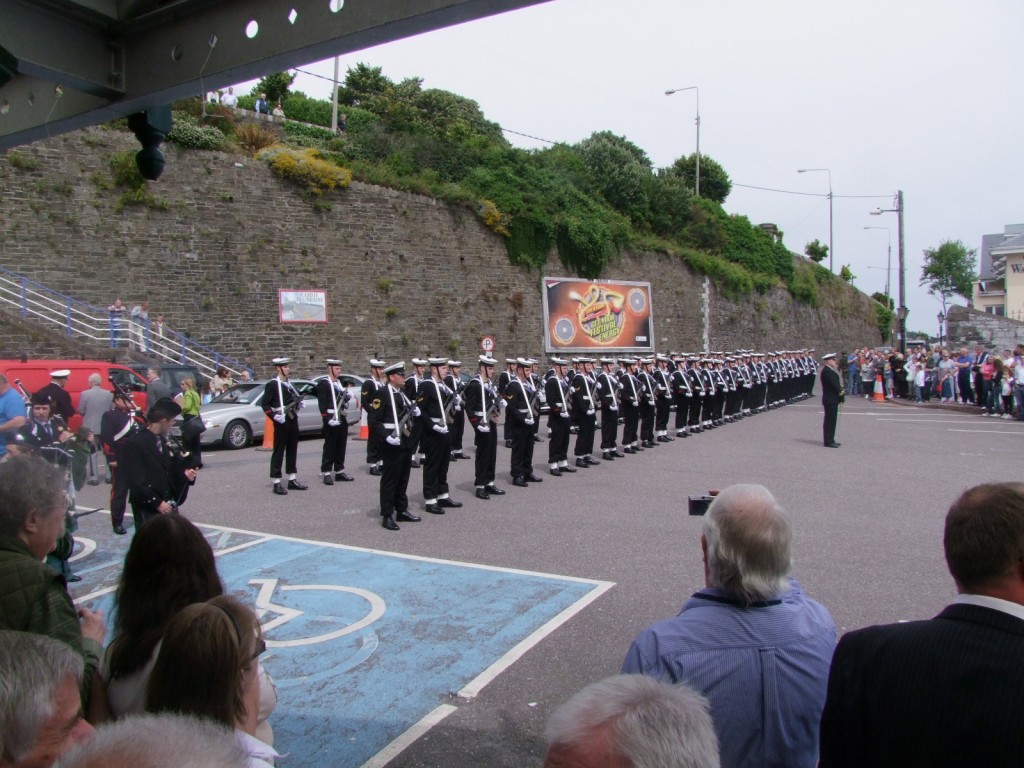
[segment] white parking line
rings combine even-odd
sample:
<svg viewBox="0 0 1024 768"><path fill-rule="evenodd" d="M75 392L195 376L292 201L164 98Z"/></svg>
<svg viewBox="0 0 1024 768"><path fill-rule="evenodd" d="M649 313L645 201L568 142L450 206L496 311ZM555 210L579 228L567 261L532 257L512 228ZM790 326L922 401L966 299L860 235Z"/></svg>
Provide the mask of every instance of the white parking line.
<svg viewBox="0 0 1024 768"><path fill-rule="evenodd" d="M379 752L363 764L360 768L382 768L401 753L405 749L449 715L458 709L454 705L442 704L408 729Z"/></svg>
<svg viewBox="0 0 1024 768"><path fill-rule="evenodd" d="M960 429L948 429L947 431L970 433L1000 434L1007 435L1024 436L1024 430L984 430L976 429L978 430Z"/></svg>

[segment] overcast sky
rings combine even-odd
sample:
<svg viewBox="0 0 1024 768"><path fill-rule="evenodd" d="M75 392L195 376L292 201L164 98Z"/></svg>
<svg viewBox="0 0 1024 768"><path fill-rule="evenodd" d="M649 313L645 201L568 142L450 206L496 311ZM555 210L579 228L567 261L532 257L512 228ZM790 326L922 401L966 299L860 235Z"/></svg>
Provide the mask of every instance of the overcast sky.
<svg viewBox="0 0 1024 768"><path fill-rule="evenodd" d="M919 286L923 250L950 238L979 249L982 235L1024 220L1024 155L1019 138L1024 121L1020 31L1024 26L1024 4L1016 0L862 0L856 4L814 0L707 0L698 3L669 0L554 0L536 6L346 55L341 60L341 71L362 61L381 68L389 78L422 77L424 87L446 89L477 101L488 118L513 131L572 144L602 129L623 135L644 149L657 167L695 150L695 93L664 94L665 89L699 86L701 151L722 163L735 185L725 207L752 220L778 224L790 249L801 253L810 239L828 242L829 208L827 198L748 189L740 185L825 195L829 180L825 172L798 174L797 168L830 168L834 195L834 266L850 265L861 291L885 291L887 231L865 230L866 225L892 229L892 297L897 298L897 214L869 215L876 207L893 208L896 189L904 190L908 328L936 333L939 302ZM294 87L314 97L330 98L330 82L300 74ZM331 77L332 60L302 68ZM510 133L509 141L525 148L545 145Z"/></svg>

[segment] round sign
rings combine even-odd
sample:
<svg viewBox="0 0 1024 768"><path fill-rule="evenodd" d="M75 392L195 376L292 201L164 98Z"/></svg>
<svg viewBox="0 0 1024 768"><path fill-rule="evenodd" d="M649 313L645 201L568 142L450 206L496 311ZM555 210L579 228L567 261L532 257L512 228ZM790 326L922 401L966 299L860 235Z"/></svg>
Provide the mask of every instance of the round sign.
<svg viewBox="0 0 1024 768"><path fill-rule="evenodd" d="M495 344L493 337L486 336L481 339L481 349L485 352L489 353L494 350Z"/></svg>

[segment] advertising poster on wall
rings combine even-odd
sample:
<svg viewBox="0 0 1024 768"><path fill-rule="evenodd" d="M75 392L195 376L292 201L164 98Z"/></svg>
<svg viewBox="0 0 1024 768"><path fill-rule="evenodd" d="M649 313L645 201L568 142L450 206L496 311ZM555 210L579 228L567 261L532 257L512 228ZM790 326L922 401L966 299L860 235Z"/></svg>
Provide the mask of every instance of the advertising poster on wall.
<svg viewBox="0 0 1024 768"><path fill-rule="evenodd" d="M543 301L545 332L545 349L549 352L625 351L634 352L653 352L653 321L650 282L587 280L575 278L543 277Z"/></svg>
<svg viewBox="0 0 1024 768"><path fill-rule="evenodd" d="M279 315L281 323L327 323L326 292L318 290L299 290L279 289Z"/></svg>

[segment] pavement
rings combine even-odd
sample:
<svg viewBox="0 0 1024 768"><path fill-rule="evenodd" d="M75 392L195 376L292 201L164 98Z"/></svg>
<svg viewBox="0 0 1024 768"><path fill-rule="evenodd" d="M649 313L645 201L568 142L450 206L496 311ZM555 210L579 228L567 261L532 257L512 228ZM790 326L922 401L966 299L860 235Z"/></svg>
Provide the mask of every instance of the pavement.
<svg viewBox="0 0 1024 768"><path fill-rule="evenodd" d="M555 707L588 683L616 673L632 638L650 623L675 614L688 595L703 585L699 518L687 515L687 496L738 482L764 483L791 514L794 524L794 573L808 593L829 608L840 632L872 624L931 617L956 595L942 555L943 515L960 491L980 482L1018 480L1024 424L946 409L851 398L840 412L837 450L821 447L821 403L811 399L560 478L546 474L547 443L537 443L534 466L544 483L513 489L508 477L509 451L499 444L497 483L509 493L485 502L472 498L472 459L451 464L451 495L466 506L389 533L378 525L378 479L366 474L363 443L350 439L348 470L357 480L328 487L318 481L320 440L299 443L299 476L310 490L272 496L266 452L206 450L204 470L182 511L207 532L229 590L242 592L261 613L270 648L264 662L278 682L279 706L273 718L283 768L314 766L522 766L542 763L544 724ZM104 511L81 518L76 596L107 611L127 537L113 537ZM106 506L107 486L87 487L79 493L79 509ZM414 511L422 500L420 470L413 470L409 489Z"/></svg>

